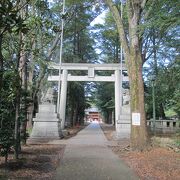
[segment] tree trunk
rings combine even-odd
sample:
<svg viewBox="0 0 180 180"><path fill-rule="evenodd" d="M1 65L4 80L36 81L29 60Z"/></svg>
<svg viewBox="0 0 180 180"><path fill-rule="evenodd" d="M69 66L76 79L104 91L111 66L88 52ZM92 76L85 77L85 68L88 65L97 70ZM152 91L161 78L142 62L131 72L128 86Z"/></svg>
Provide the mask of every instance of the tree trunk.
<svg viewBox="0 0 180 180"><path fill-rule="evenodd" d="M157 61L157 53L156 40L156 33L155 29L151 30L153 31L153 38L152 36L153 40L152 38L153 46L153 52L154 66L153 65L154 69L154 75L158 76L156 75L158 74Z"/></svg>
<svg viewBox="0 0 180 180"><path fill-rule="evenodd" d="M162 119L166 119L166 114L165 116L164 108L162 103L161 102L159 106L160 108L160 116Z"/></svg>
<svg viewBox="0 0 180 180"><path fill-rule="evenodd" d="M17 88L16 100L15 109L16 107L15 120L15 129L14 133L15 145L15 151L14 153L15 159L18 159L19 155L20 143L20 127L19 116L20 100L20 94L19 90L18 92L19 88Z"/></svg>
<svg viewBox="0 0 180 180"><path fill-rule="evenodd" d="M112 124L112 110L109 110L108 114L109 114L108 124Z"/></svg>
<svg viewBox="0 0 180 180"><path fill-rule="evenodd" d="M32 127L33 123L32 125L33 119L34 106L34 102L30 103L30 104L28 108L28 121L27 125L28 123L27 127L28 129L32 129Z"/></svg>
<svg viewBox="0 0 180 180"><path fill-rule="evenodd" d="M68 115L69 113L70 124L72 128L73 126L73 113L74 115L73 107L74 106L70 105L70 109Z"/></svg>
<svg viewBox="0 0 180 180"><path fill-rule="evenodd" d="M20 36L20 37L22 45L20 52L19 70L19 74L21 79L21 87L24 92L27 92L27 58L25 52L25 36L22 32ZM20 98L22 99L20 103L21 103L20 107L21 109L21 113L22 113L24 118L23 119L21 122L21 135L23 144L26 144L26 134L27 118L27 97L26 93L23 93L22 97Z"/></svg>
<svg viewBox="0 0 180 180"><path fill-rule="evenodd" d="M74 111L73 116L73 126L74 128L76 124L77 112L77 107L75 107L73 113Z"/></svg>
<svg viewBox="0 0 180 180"><path fill-rule="evenodd" d="M31 103L29 103L28 110L29 115L28 118L28 128L32 129L30 128L32 128L33 117L34 107L33 94L32 85L33 87L33 82L34 70L35 68L33 64L35 60L35 57L33 51L35 51L36 46L35 37L33 37L32 40L32 50L30 58L31 56L31 58L28 65L29 65L29 76L27 80L28 81L28 85L27 88L30 93Z"/></svg>
<svg viewBox="0 0 180 180"><path fill-rule="evenodd" d="M74 21L75 25L74 23L74 28L73 41L73 53L74 55L78 53L75 52L77 51L76 47L77 41L77 26L76 17L77 15L75 11L75 17ZM77 10L77 7L76 8Z"/></svg>
<svg viewBox="0 0 180 180"><path fill-rule="evenodd" d="M14 132L15 146L15 151L14 153L15 159L18 159L19 155L19 152L21 148L20 145L20 118L19 120L20 114L20 106L21 90L21 79L19 71L21 58L21 47L22 41L21 36L20 34L20 39L19 43L20 47L19 48L18 58L17 59L15 72L16 74L16 88L15 86L16 91L15 108L15 128Z"/></svg>
<svg viewBox="0 0 180 180"><path fill-rule="evenodd" d="M116 34L116 38L115 51L115 63L119 63L119 39L118 34Z"/></svg>
<svg viewBox="0 0 180 180"><path fill-rule="evenodd" d="M3 61L2 48L2 43L3 37L4 36L0 35L0 91L1 91L3 84Z"/></svg>
<svg viewBox="0 0 180 180"><path fill-rule="evenodd" d="M5 165L7 165L8 159L8 152L6 152L5 157Z"/></svg>
<svg viewBox="0 0 180 180"><path fill-rule="evenodd" d="M131 55L130 60L131 58L131 68L129 71L130 87L131 107L131 112L134 113L140 113L140 126L136 125L132 125L132 122L131 125L131 147L135 149L143 149L147 144L147 132L146 121L144 103L144 86L142 74L141 54L136 54L138 55L133 54L135 55Z"/></svg>
<svg viewBox="0 0 180 180"><path fill-rule="evenodd" d="M131 147L134 149L142 149L146 146L147 142L147 133L145 113L144 102L144 87L142 73L142 67L143 63L141 53L142 42L142 38L140 36L139 27L141 15L147 1L141 0L136 1L128 0L126 2L126 6L128 21L128 28L129 32L125 31L125 27L121 16L119 10L112 0L105 0L110 9L112 13L117 26L117 28L119 35L119 39L122 45L124 53L126 65L128 72L130 83L130 88L131 108L131 112L134 113L139 113L140 115L140 125L131 125Z"/></svg>

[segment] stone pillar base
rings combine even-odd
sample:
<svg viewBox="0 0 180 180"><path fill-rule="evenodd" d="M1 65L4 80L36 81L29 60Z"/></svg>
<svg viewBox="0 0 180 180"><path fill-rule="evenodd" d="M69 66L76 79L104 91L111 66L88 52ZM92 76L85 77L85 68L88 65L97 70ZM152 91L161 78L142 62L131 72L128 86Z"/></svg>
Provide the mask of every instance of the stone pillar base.
<svg viewBox="0 0 180 180"><path fill-rule="evenodd" d="M130 114L122 114L124 115L120 115L120 120L117 121L116 126L116 136L118 139L125 138L130 138L131 127L130 118Z"/></svg>
<svg viewBox="0 0 180 180"><path fill-rule="evenodd" d="M39 113L37 113L36 118L33 119L33 123L34 122L32 131L30 135L30 139L60 139L61 137L60 125L59 121L55 112L55 105L48 103L46 104L39 105Z"/></svg>

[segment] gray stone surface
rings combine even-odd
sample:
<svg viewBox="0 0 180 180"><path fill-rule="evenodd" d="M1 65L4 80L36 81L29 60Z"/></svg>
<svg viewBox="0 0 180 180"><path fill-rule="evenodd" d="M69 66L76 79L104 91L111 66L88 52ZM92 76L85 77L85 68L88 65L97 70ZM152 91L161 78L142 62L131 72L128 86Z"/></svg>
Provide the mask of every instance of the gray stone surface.
<svg viewBox="0 0 180 180"><path fill-rule="evenodd" d="M131 123L130 114L122 114L120 115L120 119L119 123L117 123L116 131L116 135L118 139L125 138L130 138Z"/></svg>
<svg viewBox="0 0 180 180"><path fill-rule="evenodd" d="M119 158L119 157L112 152L110 148L107 148L108 142L98 123L92 123L83 130L79 132L76 136L68 140L54 141L50 143L57 144L62 143L66 145L64 156L59 168L57 168L57 173L55 179L60 180L135 180L139 178L133 173L131 169L124 164Z"/></svg>
<svg viewBox="0 0 180 180"><path fill-rule="evenodd" d="M59 131L58 124L59 122L56 116L57 116L55 112L55 105L54 105L50 103L46 103L39 105L39 113L36 114L36 118L33 119L34 122L32 132L30 136L30 139L42 138L47 139L47 138L54 139L59 139Z"/></svg>
<svg viewBox="0 0 180 180"><path fill-rule="evenodd" d="M116 133L114 135L116 139L130 138L131 124L130 106L130 104L127 104L122 106L122 110L120 115L119 120L116 125Z"/></svg>

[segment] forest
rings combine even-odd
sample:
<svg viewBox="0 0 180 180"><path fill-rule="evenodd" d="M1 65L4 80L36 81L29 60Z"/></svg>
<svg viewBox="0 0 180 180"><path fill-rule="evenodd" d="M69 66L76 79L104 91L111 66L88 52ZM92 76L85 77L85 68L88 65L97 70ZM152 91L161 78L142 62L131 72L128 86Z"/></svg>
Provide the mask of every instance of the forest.
<svg viewBox="0 0 180 180"><path fill-rule="evenodd" d="M136 0L131 4L130 0L125 1L97 0L66 0L65 13L62 15L62 8L63 2L59 0L1 0L0 3L0 150L1 155L7 156L12 146L15 150L15 157L17 158L21 148L21 144L25 144L33 125L33 119L38 111L38 105L40 102L41 94L46 91L49 87L53 87L57 97L57 84L48 82L47 79L49 73L48 67L51 62L59 62L61 31L61 20L64 19L64 34L63 41L62 62L67 63L120 63L120 50L122 45L124 52L124 60L128 67L128 74L132 83L130 86L132 97L136 97L137 92L140 100L132 99L132 109L143 111L140 106L144 106L146 115L145 120L153 117L153 110L152 84L154 85L156 102L155 107L157 119L176 118L180 118L180 69L179 46L179 4L178 0L143 0L140 9L139 4L140 1ZM114 87L112 83L102 83L68 82L67 110L67 117L71 122L71 126L75 126L77 122L84 123L84 110L94 105L102 111L103 116L105 123L112 123L112 112L114 112ZM143 84L135 78L136 70L140 68L142 71ZM138 92L132 88L137 85L135 82L142 85L144 90ZM99 23L94 23L96 18L103 14ZM141 62L131 60L136 56L140 57ZM145 98L143 103L136 104L136 101L143 102L140 96ZM137 17L137 21L133 27L133 22ZM120 11L123 17L119 20ZM137 39L135 38L133 33L137 35ZM139 72L136 77L140 77ZM138 44L135 43L138 38Z"/></svg>

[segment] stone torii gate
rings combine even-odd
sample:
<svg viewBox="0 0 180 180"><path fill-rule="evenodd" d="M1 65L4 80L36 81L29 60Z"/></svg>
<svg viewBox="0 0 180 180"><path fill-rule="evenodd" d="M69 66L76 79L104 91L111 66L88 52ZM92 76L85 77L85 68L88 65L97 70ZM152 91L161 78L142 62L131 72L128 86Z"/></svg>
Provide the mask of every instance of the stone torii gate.
<svg viewBox="0 0 180 180"><path fill-rule="evenodd" d="M59 117L61 121L61 128L64 129L65 121L66 104L67 90L67 82L70 81L79 81L100 82L114 82L115 88L115 116L116 128L116 132L123 131L124 131L126 135L124 136L129 136L130 132L130 119L125 117L126 116L122 116L122 90L121 85L122 87L122 81L129 81L129 79L127 76L123 76L123 74L121 78L121 66L119 63L109 64L98 64L78 63L62 63L61 66L57 64L53 64L48 68L51 69L61 70L62 74L55 76L53 75L48 77L48 81L61 81L60 96L60 103L58 106ZM73 71L87 71L87 75L81 76L68 74L68 71ZM113 72L110 76L106 76L98 75L97 76L96 71L108 71ZM123 63L122 70L126 70L126 69ZM128 119L128 122L123 120Z"/></svg>

